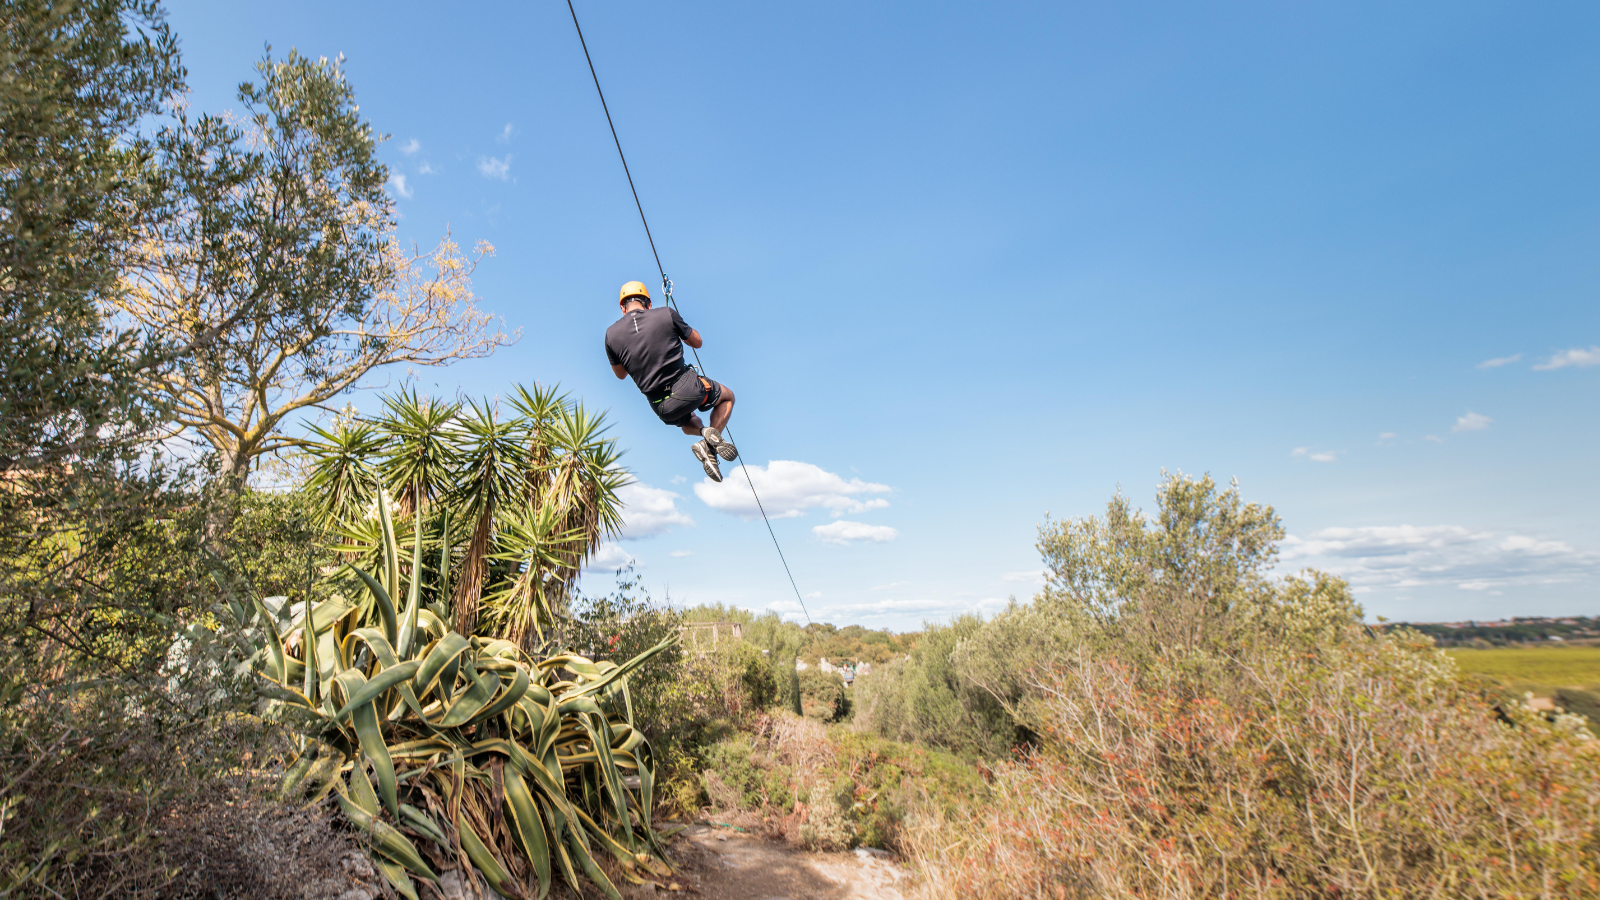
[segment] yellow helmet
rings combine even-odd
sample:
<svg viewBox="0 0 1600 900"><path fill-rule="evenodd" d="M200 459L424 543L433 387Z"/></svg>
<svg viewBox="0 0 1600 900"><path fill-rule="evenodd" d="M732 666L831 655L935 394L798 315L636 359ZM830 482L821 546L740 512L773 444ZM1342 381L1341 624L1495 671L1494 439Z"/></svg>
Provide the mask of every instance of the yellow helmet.
<svg viewBox="0 0 1600 900"><path fill-rule="evenodd" d="M639 281L630 281L622 285L619 295L619 303L625 302L632 297L640 297L644 299L648 305L650 301L650 294L645 284Z"/></svg>

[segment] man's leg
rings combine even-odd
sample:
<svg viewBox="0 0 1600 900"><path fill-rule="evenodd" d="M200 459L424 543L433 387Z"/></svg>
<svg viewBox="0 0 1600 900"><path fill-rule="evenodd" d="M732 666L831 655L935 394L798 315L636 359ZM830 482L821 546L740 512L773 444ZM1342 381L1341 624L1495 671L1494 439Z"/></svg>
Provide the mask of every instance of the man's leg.
<svg viewBox="0 0 1600 900"><path fill-rule="evenodd" d="M697 414L691 414L687 424L682 426L683 433L695 437L701 437L704 424Z"/></svg>
<svg viewBox="0 0 1600 900"><path fill-rule="evenodd" d="M734 392L727 386L723 384L721 398L713 409L711 415L711 427L715 429L720 433L726 425L731 416L735 400Z"/></svg>
<svg viewBox="0 0 1600 900"><path fill-rule="evenodd" d="M735 400L733 391L725 385L717 384L719 393L711 412L711 427L704 429L701 433L708 444L722 459L731 461L737 458L737 451L732 443L723 438L722 430L731 416Z"/></svg>

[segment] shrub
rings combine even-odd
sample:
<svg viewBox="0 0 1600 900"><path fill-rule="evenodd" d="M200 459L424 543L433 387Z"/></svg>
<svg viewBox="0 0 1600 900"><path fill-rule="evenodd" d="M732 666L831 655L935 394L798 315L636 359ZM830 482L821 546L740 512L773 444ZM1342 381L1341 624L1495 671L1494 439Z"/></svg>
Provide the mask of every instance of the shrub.
<svg viewBox="0 0 1600 900"><path fill-rule="evenodd" d="M1039 694L1029 714L1049 726L1038 751L996 770L991 804L923 812L906 843L927 874L926 895L990 898L1135 897L1582 897L1600 889L1600 789L1595 783L1596 743L1572 723L1549 724L1524 707L1514 711L1515 726L1501 725L1476 696L1458 690L1438 657L1384 638L1323 655L1291 655L1245 667L1246 696L1221 697L1181 678L1143 679L1125 663L1083 654L1036 675Z"/></svg>
<svg viewBox="0 0 1600 900"><path fill-rule="evenodd" d="M845 718L849 711L850 703L843 681L837 674L821 671L815 668L809 668L799 673L799 688L803 713L808 718L823 722L836 722Z"/></svg>
<svg viewBox="0 0 1600 900"><path fill-rule="evenodd" d="M929 625L908 659L897 659L858 679L852 688L856 726L863 731L899 741L924 743L970 757L1001 758L1022 738L1013 719L995 697L975 683L951 658L962 641L977 635L986 626L978 615L963 615L946 626Z"/></svg>
<svg viewBox="0 0 1600 900"><path fill-rule="evenodd" d="M1083 898L1591 896L1600 888L1600 750L1578 716L1542 717L1482 685L1457 680L1454 664L1425 637L1402 627L1373 633L1341 580L1314 572L1277 580L1267 578L1281 532L1272 509L1242 502L1236 489L1178 475L1164 481L1158 514L1148 520L1117 497L1102 519L1075 520L1042 528L1040 547L1053 572L1041 596L970 632L951 652L952 667L995 699L1032 740L1017 762L996 765L990 802L918 809L904 843L925 870L927 896Z"/></svg>

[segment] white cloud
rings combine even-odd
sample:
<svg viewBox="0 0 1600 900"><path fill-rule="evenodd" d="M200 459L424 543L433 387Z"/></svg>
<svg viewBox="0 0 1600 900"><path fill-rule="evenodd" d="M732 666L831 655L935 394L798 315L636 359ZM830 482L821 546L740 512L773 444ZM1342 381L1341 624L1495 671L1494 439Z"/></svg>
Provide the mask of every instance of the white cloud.
<svg viewBox="0 0 1600 900"><path fill-rule="evenodd" d="M904 623L946 620L955 615L974 612L988 616L1005 608L1010 599L1001 597L986 597L976 600L970 595L958 596L940 598L920 597L889 598L863 603L818 608L813 611L817 620L839 620L860 621L887 620Z"/></svg>
<svg viewBox="0 0 1600 900"><path fill-rule="evenodd" d="M1402 525L1323 529L1303 538L1292 535L1284 540L1281 560L1292 568L1312 566L1346 577L1359 592L1447 585L1474 591L1500 587L1564 583L1600 575L1600 553L1577 549L1563 542L1517 534L1475 531L1459 526L1419 526Z"/></svg>
<svg viewBox="0 0 1600 900"><path fill-rule="evenodd" d="M1377 438L1379 442L1391 441L1398 437L1397 433L1391 432L1380 432Z"/></svg>
<svg viewBox="0 0 1600 900"><path fill-rule="evenodd" d="M1438 443L1442 444L1445 440L1440 437L1435 435L1426 435L1424 439L1431 442Z"/></svg>
<svg viewBox="0 0 1600 900"><path fill-rule="evenodd" d="M1032 584L1043 584L1048 574L1042 570L1025 570L1005 573L1000 580L1004 582Z"/></svg>
<svg viewBox="0 0 1600 900"><path fill-rule="evenodd" d="M414 191L407 184L407 179L404 174L392 173L386 183L402 198L412 198Z"/></svg>
<svg viewBox="0 0 1600 900"><path fill-rule="evenodd" d="M416 153L420 150L420 143L418 139L412 138L399 148L402 153L406 155L412 155Z"/></svg>
<svg viewBox="0 0 1600 900"><path fill-rule="evenodd" d="M1586 367L1600 365L1600 346L1592 346L1587 349L1579 348L1570 349L1554 354L1544 362L1532 366L1536 370L1553 370L1571 366L1580 367Z"/></svg>
<svg viewBox="0 0 1600 900"><path fill-rule="evenodd" d="M514 132L513 124L507 122L502 132L496 139L497 143L504 144L508 144Z"/></svg>
<svg viewBox="0 0 1600 900"><path fill-rule="evenodd" d="M806 509L825 508L835 517L889 506L888 501L880 497L864 499L863 495L887 493L893 490L887 485L864 482L857 477L847 481L840 476L808 463L774 459L765 467L754 465L745 467L770 518L788 518L801 516ZM748 519L758 517L760 512L744 473L734 470L725 473L720 485L707 478L694 486L695 494L706 504L717 510Z"/></svg>
<svg viewBox="0 0 1600 900"><path fill-rule="evenodd" d="M822 597L823 595L821 591L813 591L803 595L807 599L817 599Z"/></svg>
<svg viewBox="0 0 1600 900"><path fill-rule="evenodd" d="M1293 450L1291 455L1297 458L1303 458L1322 463L1336 462L1341 451L1315 451L1308 447L1298 447Z"/></svg>
<svg viewBox="0 0 1600 900"><path fill-rule="evenodd" d="M674 492L649 486L638 482L634 482L617 489L617 495L623 506L623 522L622 539L637 539L666 533L675 525L694 525L694 520L676 507L675 500L681 496Z"/></svg>
<svg viewBox="0 0 1600 900"><path fill-rule="evenodd" d="M604 543L590 557L583 567L588 572L612 571L624 567L631 563L637 566L643 566L638 560L616 543Z"/></svg>
<svg viewBox="0 0 1600 900"><path fill-rule="evenodd" d="M680 550L674 550L676 551L671 551L669 555L674 558L685 558L693 556L692 551Z"/></svg>
<svg viewBox="0 0 1600 900"><path fill-rule="evenodd" d="M493 157L480 157L477 166L478 171L485 177L494 178L504 181L509 179L509 169L512 157L509 153L503 160Z"/></svg>
<svg viewBox="0 0 1600 900"><path fill-rule="evenodd" d="M1508 356L1489 359L1477 364L1475 368L1482 369L1488 369L1500 367L1509 364L1517 362L1522 358L1522 354L1519 353Z"/></svg>
<svg viewBox="0 0 1600 900"><path fill-rule="evenodd" d="M844 520L837 520L826 525L815 526L812 530L824 543L843 544L864 541L876 543L884 543L894 540L898 535L898 531L892 527L875 525Z"/></svg>
<svg viewBox="0 0 1600 900"><path fill-rule="evenodd" d="M1470 411L1458 418L1450 430L1457 433L1486 430L1493 421L1490 417Z"/></svg>
<svg viewBox="0 0 1600 900"><path fill-rule="evenodd" d="M435 172L430 163L424 161L418 169L418 174L425 175L432 174Z"/></svg>

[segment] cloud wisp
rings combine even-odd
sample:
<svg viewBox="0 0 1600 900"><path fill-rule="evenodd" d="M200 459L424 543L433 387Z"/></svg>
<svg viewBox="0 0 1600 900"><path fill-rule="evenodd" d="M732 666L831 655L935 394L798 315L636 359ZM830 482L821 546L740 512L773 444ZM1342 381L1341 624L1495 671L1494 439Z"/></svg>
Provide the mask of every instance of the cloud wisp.
<svg viewBox="0 0 1600 900"><path fill-rule="evenodd" d="M1576 548L1566 543L1520 534L1476 531L1460 526L1400 526L1330 527L1303 537L1291 535L1283 541L1280 560L1287 568L1316 567L1348 579L1358 592L1442 586L1477 592L1507 587L1558 584L1600 576L1600 553Z"/></svg>
<svg viewBox="0 0 1600 900"><path fill-rule="evenodd" d="M1490 417L1469 410L1466 414L1458 418L1451 428L1452 433L1473 432L1487 430L1493 421Z"/></svg>
<svg viewBox="0 0 1600 900"><path fill-rule="evenodd" d="M586 572L606 572L613 571L631 564L639 568L643 565L639 560L616 543L606 543L598 547L585 563L583 567Z"/></svg>
<svg viewBox="0 0 1600 900"><path fill-rule="evenodd" d="M400 152L408 156L413 155L419 151L421 146L419 139L412 138L400 147Z"/></svg>
<svg viewBox="0 0 1600 900"><path fill-rule="evenodd" d="M407 183L407 178L404 174L396 173L392 173L389 177L387 183L399 197L408 199L413 196L414 190Z"/></svg>
<svg viewBox="0 0 1600 900"><path fill-rule="evenodd" d="M888 507L887 499L873 495L890 493L893 489L886 485L866 482L858 478L848 480L812 464L785 460L771 460L767 466L753 465L745 466L746 472L727 471L721 484L707 478L694 485L694 492L701 501L716 510L747 519L757 518L761 513L746 481L746 473L761 497L769 518L790 518L802 516L806 510L817 508L826 509L835 517Z"/></svg>
<svg viewBox="0 0 1600 900"><path fill-rule="evenodd" d="M840 519L825 525L814 526L812 532L824 543L844 545L863 542L878 543L886 543L894 540L898 535L897 529L889 526L873 525Z"/></svg>
<svg viewBox="0 0 1600 900"><path fill-rule="evenodd" d="M1332 463L1337 461L1342 451L1317 450L1307 447L1298 447L1293 450L1291 455L1296 458L1301 458L1320 463Z"/></svg>
<svg viewBox="0 0 1600 900"><path fill-rule="evenodd" d="M1507 356L1489 359L1479 363L1474 367L1481 370L1485 370L1500 367L1520 361L1522 358L1522 354L1518 353Z"/></svg>
<svg viewBox="0 0 1600 900"><path fill-rule="evenodd" d="M492 157L480 157L476 167L483 177L505 181L509 180L509 170L512 156L508 153L504 159Z"/></svg>
<svg viewBox="0 0 1600 900"><path fill-rule="evenodd" d="M1573 348L1554 354L1542 363L1535 364L1532 368L1536 370L1545 371L1571 367L1587 368L1591 366L1600 365L1600 346L1592 346L1586 349L1582 348Z"/></svg>
<svg viewBox="0 0 1600 900"><path fill-rule="evenodd" d="M691 526L695 524L692 518L677 508L675 502L681 495L671 491L652 487L642 483L634 482L617 489L617 495L623 506L623 525L621 538L625 540L644 538L667 533L676 525Z"/></svg>

